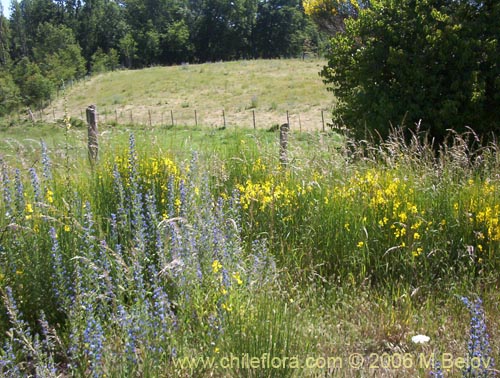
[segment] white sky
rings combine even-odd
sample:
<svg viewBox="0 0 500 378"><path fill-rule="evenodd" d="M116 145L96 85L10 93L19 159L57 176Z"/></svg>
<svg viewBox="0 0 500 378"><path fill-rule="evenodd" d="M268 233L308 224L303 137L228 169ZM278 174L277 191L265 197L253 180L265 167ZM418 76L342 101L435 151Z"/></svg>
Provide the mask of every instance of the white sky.
<svg viewBox="0 0 500 378"><path fill-rule="evenodd" d="M9 11L11 0L1 0L2 6L3 6L4 14L4 15L8 16L7 15Z"/></svg>

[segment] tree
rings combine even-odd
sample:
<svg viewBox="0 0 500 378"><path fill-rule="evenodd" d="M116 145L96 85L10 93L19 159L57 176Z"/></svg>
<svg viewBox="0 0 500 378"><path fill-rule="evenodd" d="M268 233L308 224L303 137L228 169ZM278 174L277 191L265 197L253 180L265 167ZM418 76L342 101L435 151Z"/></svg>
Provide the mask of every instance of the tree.
<svg viewBox="0 0 500 378"><path fill-rule="evenodd" d="M102 51L100 47L92 56L91 63L91 74L106 72L107 71L112 71L118 68L119 64L119 56L117 51L112 48L107 54Z"/></svg>
<svg viewBox="0 0 500 378"><path fill-rule="evenodd" d="M112 48L119 49L121 39L125 36L127 28L125 20L123 7L116 1L104 0L87 0L78 8L76 34L77 39L83 50L83 55L88 63L86 68L90 69L90 63L92 55L100 48L107 54Z"/></svg>
<svg viewBox="0 0 500 378"><path fill-rule="evenodd" d="M358 18L346 20L345 33L337 34L332 41L328 65L322 71L323 78L339 101L333 113L334 123L346 125L358 136L363 136L366 129L386 136L391 124L411 127L421 120L423 125L437 141L442 141L449 127L460 131L470 126L478 132L485 134L491 131L499 131L500 113L493 110L499 106L500 77L498 73L498 46L500 35L498 31L499 3L491 0L474 2L450 0L404 0L396 3L390 0L374 0L370 8L360 10Z"/></svg>
<svg viewBox="0 0 500 378"><path fill-rule="evenodd" d="M19 89L15 83L13 78L9 71L0 65L0 116L4 116L12 111L18 106L19 102Z"/></svg>
<svg viewBox="0 0 500 378"><path fill-rule="evenodd" d="M20 90L21 97L24 104L29 106L34 105L38 107L42 107L45 101L49 99L54 89L53 83L43 75L41 69L37 64L32 62L26 57L24 57L15 65L13 73L14 79Z"/></svg>
<svg viewBox="0 0 500 378"><path fill-rule="evenodd" d="M315 38L307 33L311 26L302 9L300 1L294 0L271 0L259 2L255 33L256 47L259 57L267 58L280 57L291 57L300 55L303 51L304 43L306 39L314 40Z"/></svg>
<svg viewBox="0 0 500 378"><path fill-rule="evenodd" d="M334 35L339 32L344 32L345 28L345 20L349 18L357 18L360 10L369 6L369 0L304 0L303 5L305 13L313 18L313 19L321 29L331 35Z"/></svg>
<svg viewBox="0 0 500 378"><path fill-rule="evenodd" d="M120 40L119 45L121 54L125 62L126 67L131 68L133 66L137 51L137 43L134 38L134 37L130 31Z"/></svg>
<svg viewBox="0 0 500 378"><path fill-rule="evenodd" d="M222 0L203 0L198 2L191 2L192 10L194 15L193 34L193 39L198 57L201 61L212 61L237 59L251 56L252 46L252 26L255 21L257 6L256 0L236 0L232 1Z"/></svg>
<svg viewBox="0 0 500 378"><path fill-rule="evenodd" d="M10 48L9 43L10 45L10 29L8 20L3 16L3 8L0 2L0 67L4 67L8 65L10 61L10 51L9 53Z"/></svg>
<svg viewBox="0 0 500 378"><path fill-rule="evenodd" d="M43 23L38 28L36 40L36 46L33 51L33 55L34 61L38 64L41 69L42 74L52 82L54 87L58 86L63 82L81 77L85 74L85 61L82 55L80 46L76 42L75 38L71 29L63 25L55 26L49 23Z"/></svg>

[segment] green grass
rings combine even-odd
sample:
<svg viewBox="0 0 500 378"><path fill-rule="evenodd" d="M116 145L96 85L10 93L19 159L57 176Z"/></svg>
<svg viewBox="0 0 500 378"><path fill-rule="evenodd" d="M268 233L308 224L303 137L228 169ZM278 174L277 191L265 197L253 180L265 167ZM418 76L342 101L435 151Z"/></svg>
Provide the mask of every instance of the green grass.
<svg viewBox="0 0 500 378"><path fill-rule="evenodd" d="M315 129L303 133L292 127L289 143L289 163L285 169L279 162L278 132L246 127L174 126L124 125L100 122L100 162L92 171L87 157L85 128L74 119L69 130L61 123L15 124L1 128L0 155L2 159L0 210L0 292L4 300L0 313L0 346L12 339L14 358L4 348L0 357L28 373L38 365L38 376L56 376L41 372L54 361L60 375L124 377L128 376L309 377L427 377L431 368L420 368L414 359L411 366L391 369L381 357L392 358L449 353L455 358L466 355L471 316L457 297L482 297L493 357L500 360L500 304L498 272L500 268L500 196L498 146L490 145L471 152L465 134L437 158L421 134L408 143L397 134L381 145L348 141L336 134ZM143 75L142 101L161 90L158 75L176 69L192 93L205 73L213 81L237 76L235 68L249 71L264 62L236 62L112 73L91 80L114 83L93 94L107 104L121 106L132 100L119 75ZM174 366L172 361L202 357L207 359L237 356L261 357L267 353L271 357L342 358L343 366L294 369L257 369ZM275 97L251 96L243 101L249 109L282 108L286 94L276 92ZM272 61L265 63L271 76L286 75L293 65L316 65L312 62ZM38 345L32 334L44 329L39 320L43 312L49 323L48 344ZM366 359L361 370L349 369L348 357L358 352ZM411 336L424 333L432 338L426 346L412 343ZM82 89L90 83L82 83L71 101L88 102ZM180 108L190 109L197 102L184 96ZM238 93L237 79L227 82L228 91ZM9 298L7 287L11 288L20 314ZM453 368L445 376L462 376L459 368ZM252 83L247 81L240 90L251 93ZM130 133L135 137L135 148L130 152ZM49 157L51 177L46 174ZM41 140L48 148L43 154ZM80 290L70 293L73 284Z"/></svg>

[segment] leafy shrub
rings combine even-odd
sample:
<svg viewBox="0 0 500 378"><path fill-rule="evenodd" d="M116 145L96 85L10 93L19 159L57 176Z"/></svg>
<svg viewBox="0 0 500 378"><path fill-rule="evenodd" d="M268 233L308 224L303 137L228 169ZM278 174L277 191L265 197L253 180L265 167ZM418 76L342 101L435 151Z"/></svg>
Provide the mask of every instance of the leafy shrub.
<svg viewBox="0 0 500 378"><path fill-rule="evenodd" d="M372 2L371 7L360 11L359 18L347 20L345 33L336 35L332 42L328 65L322 70L322 76L340 102L332 114L335 123L345 125L352 130L357 137L364 137L366 131L379 133L383 137L387 137L391 125L404 125L412 127L421 120L423 125L437 141L442 141L448 128L463 132L468 125L481 134L500 131L500 117L498 112L492 112L500 103L500 71L497 63L500 59L498 47L498 21L500 4L486 1L472 2L458 2L430 0L420 1L406 0L399 2L381 0Z"/></svg>

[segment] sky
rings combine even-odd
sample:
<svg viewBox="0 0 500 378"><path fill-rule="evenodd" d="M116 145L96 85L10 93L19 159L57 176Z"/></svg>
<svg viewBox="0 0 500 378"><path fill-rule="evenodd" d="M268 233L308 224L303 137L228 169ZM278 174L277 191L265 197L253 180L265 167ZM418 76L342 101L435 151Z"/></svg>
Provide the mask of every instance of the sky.
<svg viewBox="0 0 500 378"><path fill-rule="evenodd" d="M1 0L1 1L3 7L4 15L7 16L9 11L11 0Z"/></svg>

